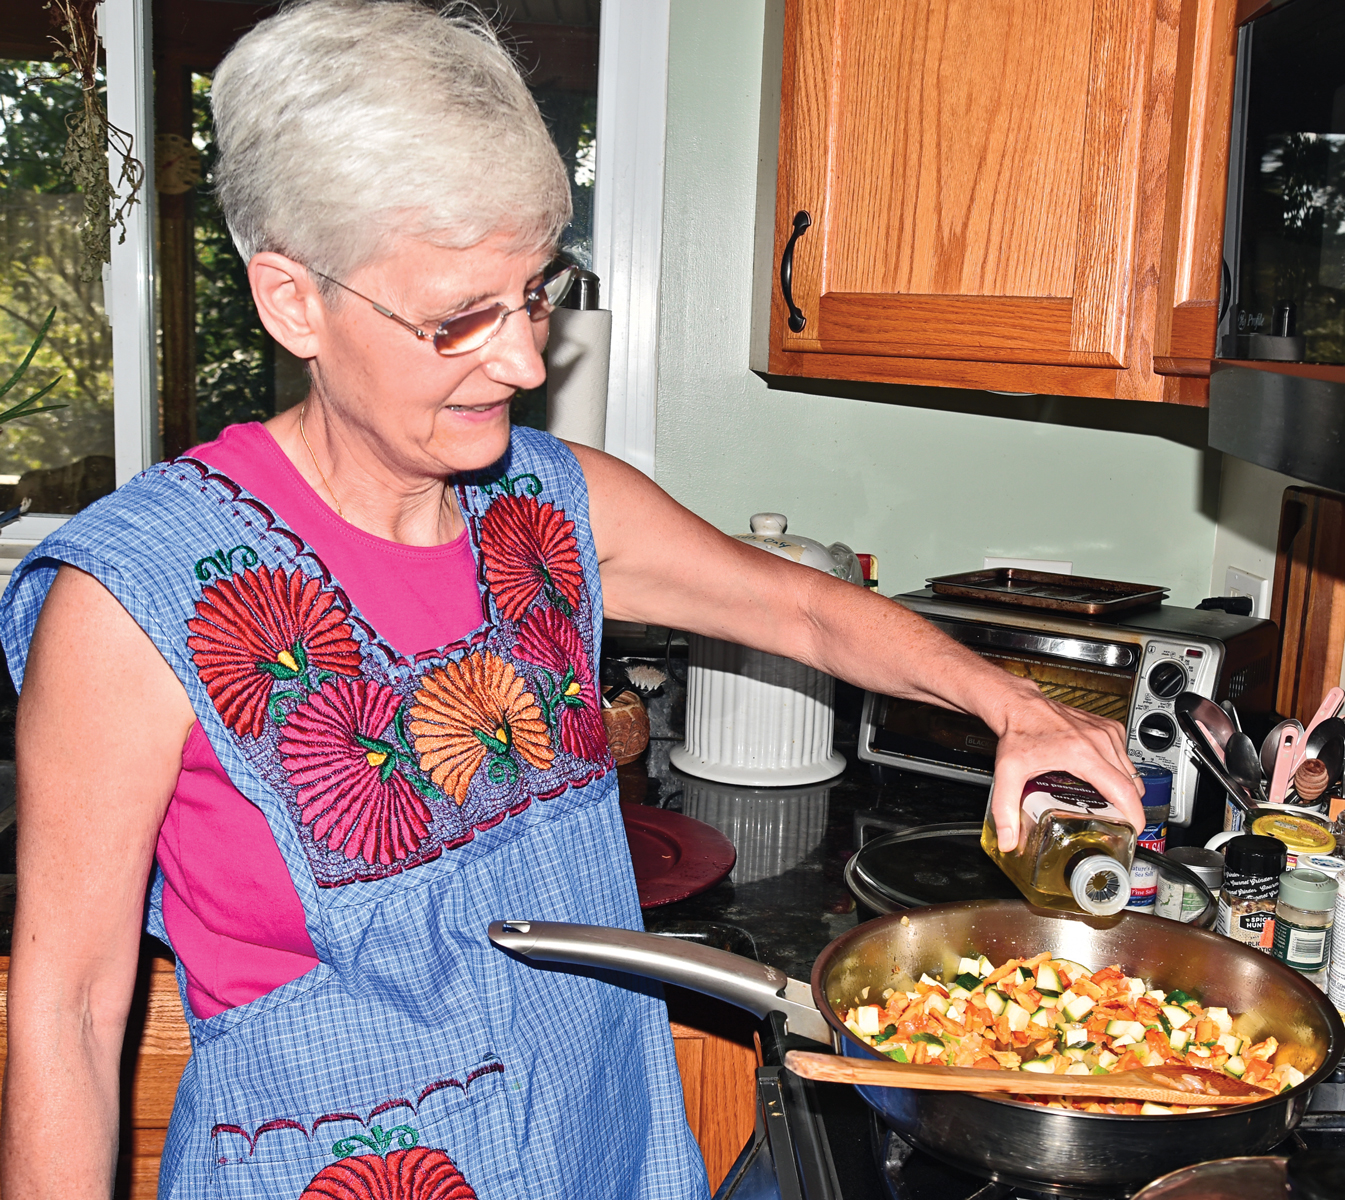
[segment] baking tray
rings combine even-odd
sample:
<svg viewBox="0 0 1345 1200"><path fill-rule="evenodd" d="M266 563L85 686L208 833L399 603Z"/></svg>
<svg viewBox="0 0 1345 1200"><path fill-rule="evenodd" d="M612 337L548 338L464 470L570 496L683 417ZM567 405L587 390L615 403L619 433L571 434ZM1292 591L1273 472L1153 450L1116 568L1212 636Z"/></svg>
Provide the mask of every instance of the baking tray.
<svg viewBox="0 0 1345 1200"><path fill-rule="evenodd" d="M1108 616L1157 605L1167 598L1169 589L1159 586L1035 571L1020 568L1002 567L931 578L926 581L936 594L1088 616Z"/></svg>

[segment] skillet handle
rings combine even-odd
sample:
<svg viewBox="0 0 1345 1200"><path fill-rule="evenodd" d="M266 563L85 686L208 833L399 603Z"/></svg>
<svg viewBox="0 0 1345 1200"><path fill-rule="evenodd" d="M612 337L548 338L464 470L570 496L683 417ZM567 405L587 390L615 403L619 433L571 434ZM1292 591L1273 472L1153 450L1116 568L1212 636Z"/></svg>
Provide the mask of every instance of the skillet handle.
<svg viewBox="0 0 1345 1200"><path fill-rule="evenodd" d="M490 924L487 934L495 945L531 961L566 963L604 968L680 986L726 1001L763 1018L774 1011L783 1015L790 1033L828 1044L833 1042L832 1029L813 1003L810 987L776 968L711 947L667 937L621 929L566 923L526 921L497 921Z"/></svg>

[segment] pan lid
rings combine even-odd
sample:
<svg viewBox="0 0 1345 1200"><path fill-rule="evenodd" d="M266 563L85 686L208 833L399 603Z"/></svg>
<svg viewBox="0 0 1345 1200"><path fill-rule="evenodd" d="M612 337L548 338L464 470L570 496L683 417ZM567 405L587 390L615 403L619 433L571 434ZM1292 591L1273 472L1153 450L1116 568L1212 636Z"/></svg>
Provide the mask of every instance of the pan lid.
<svg viewBox="0 0 1345 1200"><path fill-rule="evenodd" d="M847 881L861 902L878 911L970 900L1021 899L1021 892L980 847L980 825L965 823L932 825L882 836L869 841L853 857L847 871Z"/></svg>

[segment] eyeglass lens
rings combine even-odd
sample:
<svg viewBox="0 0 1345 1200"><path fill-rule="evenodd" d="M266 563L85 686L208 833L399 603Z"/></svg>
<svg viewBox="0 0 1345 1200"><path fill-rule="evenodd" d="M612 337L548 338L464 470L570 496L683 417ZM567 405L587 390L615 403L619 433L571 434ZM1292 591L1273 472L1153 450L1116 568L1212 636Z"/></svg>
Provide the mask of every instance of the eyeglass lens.
<svg viewBox="0 0 1345 1200"><path fill-rule="evenodd" d="M439 326L433 337L434 348L443 356L467 353L479 348L492 338L512 311L506 304L500 303L490 307L448 319ZM534 322L548 316L563 301L573 282L577 270L573 267L566 267L530 292L524 306Z"/></svg>

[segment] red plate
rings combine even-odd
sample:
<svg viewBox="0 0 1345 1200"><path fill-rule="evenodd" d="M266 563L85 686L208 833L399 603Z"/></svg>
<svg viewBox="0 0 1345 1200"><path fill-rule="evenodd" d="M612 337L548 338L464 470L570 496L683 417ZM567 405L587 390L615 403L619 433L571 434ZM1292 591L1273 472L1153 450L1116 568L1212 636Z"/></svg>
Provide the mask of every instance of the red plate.
<svg viewBox="0 0 1345 1200"><path fill-rule="evenodd" d="M714 827L676 812L640 805L622 804L621 808L642 910L689 898L711 888L730 872L736 860L736 851L731 841Z"/></svg>

